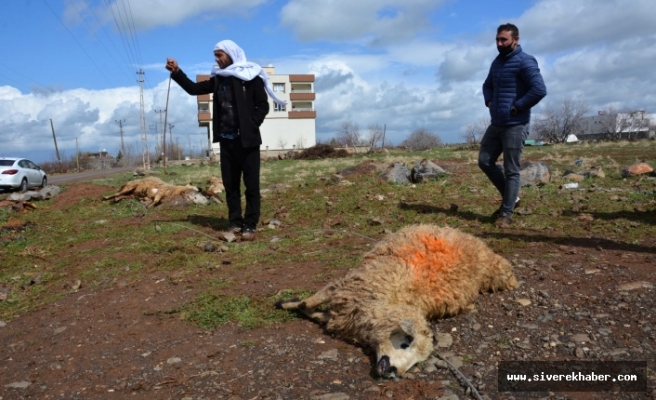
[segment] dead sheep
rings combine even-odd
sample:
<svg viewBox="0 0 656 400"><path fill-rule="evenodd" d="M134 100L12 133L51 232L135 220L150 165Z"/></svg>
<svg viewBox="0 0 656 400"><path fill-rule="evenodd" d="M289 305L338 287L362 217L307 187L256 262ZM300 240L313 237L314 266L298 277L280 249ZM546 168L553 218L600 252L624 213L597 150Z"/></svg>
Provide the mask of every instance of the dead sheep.
<svg viewBox="0 0 656 400"><path fill-rule="evenodd" d="M216 177L210 177L207 181L206 183L210 185L207 190L208 192L215 193L215 194L222 193L225 189L225 188L221 179Z"/></svg>
<svg viewBox="0 0 656 400"><path fill-rule="evenodd" d="M149 177L128 182L122 186L117 193L102 198L105 200L112 200L116 202L126 198L135 198L143 201L147 203L147 207L151 208L163 202L179 204L207 204L207 199L199 191L197 187L191 185L181 186L177 186L169 184L156 177Z"/></svg>
<svg viewBox="0 0 656 400"><path fill-rule="evenodd" d="M428 321L460 313L477 298L479 293L514 288L518 283L507 260L493 252L482 240L453 228L428 225L413 225L387 236L365 255L359 267L348 272L345 277L334 280L308 299L277 302L276 307L288 310L298 310L317 322L325 323L327 331L364 346L368 346L376 352L377 368L379 375L387 378L401 376L416 363L426 360L433 352L433 334ZM321 304L328 308L315 311Z"/></svg>

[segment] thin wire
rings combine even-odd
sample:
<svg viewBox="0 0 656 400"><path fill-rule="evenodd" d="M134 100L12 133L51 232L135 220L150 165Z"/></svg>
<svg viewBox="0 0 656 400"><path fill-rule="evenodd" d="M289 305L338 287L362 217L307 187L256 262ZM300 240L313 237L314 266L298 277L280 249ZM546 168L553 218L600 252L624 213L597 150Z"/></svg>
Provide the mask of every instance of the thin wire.
<svg viewBox="0 0 656 400"><path fill-rule="evenodd" d="M64 27L73 39L84 53L94 65L98 70L102 76L106 79L110 86L114 86L112 83L102 71L100 68L90 56L79 42L68 28L55 12L50 6L47 1L48 0L43 0L43 1L57 19Z"/></svg>
<svg viewBox="0 0 656 400"><path fill-rule="evenodd" d="M123 73L125 73L125 72L122 68L116 61L116 60L111 54L99 37L97 36L95 32L92 28L87 22L85 18L83 17L81 13L75 5L75 2L70 2L71 6L73 6L78 13L80 17L92 33L98 40L98 41L105 50L110 57Z"/></svg>
<svg viewBox="0 0 656 400"><path fill-rule="evenodd" d="M1 62L0 61L0 65L25 78L37 85L40 86L44 87L45 86L41 84L24 75L18 71L15 70L6 65Z"/></svg>
<svg viewBox="0 0 656 400"><path fill-rule="evenodd" d="M131 51L131 49L120 26L112 5L107 1L109 0L104 0L107 6L111 13L113 18L116 25L117 31L121 37L122 43L130 62L133 67L139 64L134 60L134 56Z"/></svg>
<svg viewBox="0 0 656 400"><path fill-rule="evenodd" d="M129 61L125 59L123 55L114 43L111 37L107 31L104 27L104 25L100 20L97 15L91 7L87 0L84 0L87 6L91 12L94 16L99 25L109 40L111 44L116 52L122 59L125 64L128 65L129 69L132 69L133 67Z"/></svg>
<svg viewBox="0 0 656 400"><path fill-rule="evenodd" d="M140 65L141 67L143 64L143 60L142 60L140 48L137 33L136 35L136 30L134 27L134 19L132 13L131 6L129 0L125 0L127 1L129 11L130 19L132 22L131 27L132 25L132 29L134 32L134 36L133 40L134 40L137 53L139 59Z"/></svg>

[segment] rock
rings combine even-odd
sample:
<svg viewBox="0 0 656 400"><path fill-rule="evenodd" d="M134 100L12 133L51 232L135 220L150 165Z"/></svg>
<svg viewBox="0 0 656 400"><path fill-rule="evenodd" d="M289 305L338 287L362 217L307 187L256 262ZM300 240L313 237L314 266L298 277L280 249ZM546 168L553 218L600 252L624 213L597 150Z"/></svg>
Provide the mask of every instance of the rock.
<svg viewBox="0 0 656 400"><path fill-rule="evenodd" d="M336 393L329 393L321 395L316 395L311 397L312 400L349 400L350 396L345 393L338 392Z"/></svg>
<svg viewBox="0 0 656 400"><path fill-rule="evenodd" d="M404 163L400 162L395 162L386 169L379 177L384 180L391 183L406 184L410 184L410 173L407 167Z"/></svg>
<svg viewBox="0 0 656 400"><path fill-rule="evenodd" d="M458 356L451 356L453 357L449 357L448 360L455 368L459 369L464 365L462 357Z"/></svg>
<svg viewBox="0 0 656 400"><path fill-rule="evenodd" d="M574 352L575 356L578 358L583 358L585 354L583 349L579 347L577 347Z"/></svg>
<svg viewBox="0 0 656 400"><path fill-rule="evenodd" d="M224 232L219 235L219 238L225 241L230 243L235 241L236 240L236 236L233 233L229 232Z"/></svg>
<svg viewBox="0 0 656 400"><path fill-rule="evenodd" d="M31 384L31 383L26 381L22 381L20 382L15 382L5 385L5 387L10 388L15 388L24 389L30 386Z"/></svg>
<svg viewBox="0 0 656 400"><path fill-rule="evenodd" d="M453 342L453 339L451 335L447 333L437 333L436 335L437 347L442 348L447 348L451 346Z"/></svg>
<svg viewBox="0 0 656 400"><path fill-rule="evenodd" d="M520 186L540 186L549 183L551 180L551 172L549 166L545 162L539 161L534 162L530 161L525 161L520 163Z"/></svg>
<svg viewBox="0 0 656 400"><path fill-rule="evenodd" d="M583 175L572 172L570 172L566 171L566 174L563 175L563 179L565 180L579 182L583 181L585 178L585 176Z"/></svg>
<svg viewBox="0 0 656 400"><path fill-rule="evenodd" d="M6 322L2 321L0 321L0 328L5 327L7 325Z"/></svg>
<svg viewBox="0 0 656 400"><path fill-rule="evenodd" d="M590 338L585 334L576 334L572 336L571 335L570 340L576 343L585 343L590 342Z"/></svg>
<svg viewBox="0 0 656 400"><path fill-rule="evenodd" d="M325 359L336 360L338 357L338 350L336 349L332 349L320 354L317 358L320 359Z"/></svg>
<svg viewBox="0 0 656 400"><path fill-rule="evenodd" d="M639 162L632 165L628 166L623 169L621 173L623 178L624 177L636 176L650 173L654 171L652 167L647 164L643 162Z"/></svg>
<svg viewBox="0 0 656 400"><path fill-rule="evenodd" d="M523 306L527 306L531 305L531 301L528 299L517 299L516 302L521 305Z"/></svg>
<svg viewBox="0 0 656 400"><path fill-rule="evenodd" d="M204 251L207 252L214 252L217 248L216 244L212 242L207 242L204 246Z"/></svg>
<svg viewBox="0 0 656 400"><path fill-rule="evenodd" d="M418 183L437 179L447 174L446 171L436 164L431 161L426 159L421 159L423 160L417 162L412 169L411 174L411 181L414 183Z"/></svg>
<svg viewBox="0 0 656 400"><path fill-rule="evenodd" d="M177 357L172 357L167 360L167 364L171 365L176 364L182 362L181 358Z"/></svg>
<svg viewBox="0 0 656 400"><path fill-rule="evenodd" d="M623 284L618 286L617 289L619 291L629 291L639 289L641 288L652 289L655 287L652 283L644 281L635 281L637 282L632 282Z"/></svg>
<svg viewBox="0 0 656 400"><path fill-rule="evenodd" d="M605 178L605 174L600 166L593 166L589 171L585 173L586 176L600 178L602 179Z"/></svg>

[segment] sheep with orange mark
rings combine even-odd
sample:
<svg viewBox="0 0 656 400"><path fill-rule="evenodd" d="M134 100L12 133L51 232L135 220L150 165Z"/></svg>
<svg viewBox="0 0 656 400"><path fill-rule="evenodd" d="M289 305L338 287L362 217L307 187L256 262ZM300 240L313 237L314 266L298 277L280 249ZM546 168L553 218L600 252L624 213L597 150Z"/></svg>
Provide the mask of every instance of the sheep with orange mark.
<svg viewBox="0 0 656 400"><path fill-rule="evenodd" d="M146 202L149 209L163 202L185 205L192 204L206 204L207 200L199 191L197 187L191 185L181 186L177 186L169 184L156 177L149 177L128 182L122 186L117 193L102 198L105 200L112 200L115 202L128 198L136 198Z"/></svg>
<svg viewBox="0 0 656 400"><path fill-rule="evenodd" d="M510 262L495 253L480 239L452 228L429 225L417 225L404 228L380 241L363 259L360 266L330 283L311 297L302 301L295 300L276 303L278 308L300 311L312 319L326 324L327 330L341 337L372 348L376 352L377 372L384 377L401 376L416 363L426 360L433 351L433 333L429 324L429 320L458 314L476 299L479 293L511 289L517 285ZM327 310L315 310L319 305L327 305Z"/></svg>

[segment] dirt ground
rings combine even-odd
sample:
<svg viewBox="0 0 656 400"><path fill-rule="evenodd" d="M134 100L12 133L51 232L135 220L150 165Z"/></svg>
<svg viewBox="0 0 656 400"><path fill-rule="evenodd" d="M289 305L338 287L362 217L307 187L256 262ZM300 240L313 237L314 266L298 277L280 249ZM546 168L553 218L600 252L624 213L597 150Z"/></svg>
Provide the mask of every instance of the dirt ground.
<svg viewBox="0 0 656 400"><path fill-rule="evenodd" d="M204 284L214 272L201 268L196 275L177 276L174 271L149 274L134 283L118 280L96 287L83 287L48 307L28 313L9 322L0 322L0 399L244 399L473 399L466 385L438 358L413 368L406 378L394 381L376 379L369 351L327 335L317 324L301 319L263 329L245 330L230 324L206 331L180 319L180 314L166 312L194 298L206 288ZM620 399L655 399L654 375L656 355L656 290L656 235L636 246L598 237L579 239L564 246L544 235L510 229L493 234L512 239L519 235L531 245L512 259L521 286L514 291L481 295L469 313L440 321L433 325L439 340L437 349L475 385L483 398ZM648 392L632 393L497 393L497 362L501 360L567 360L647 360L651 373ZM237 294L266 296L288 288L290 279L307 282L307 289L317 290L324 284L312 281L321 263L313 262L272 269L257 264L230 277L236 283L227 289ZM75 182L53 202L53 208L65 208L82 196L99 198L109 190L104 187ZM71 252L85 251L76 247Z"/></svg>

